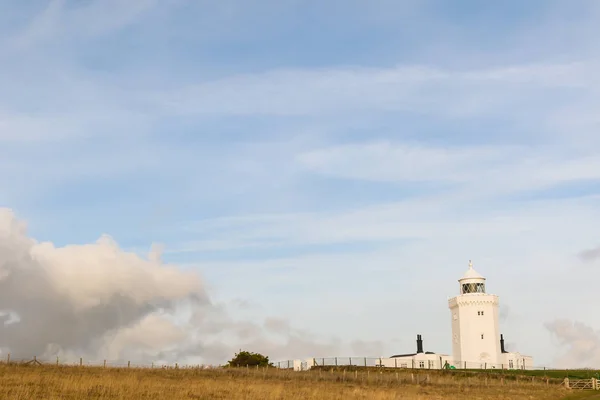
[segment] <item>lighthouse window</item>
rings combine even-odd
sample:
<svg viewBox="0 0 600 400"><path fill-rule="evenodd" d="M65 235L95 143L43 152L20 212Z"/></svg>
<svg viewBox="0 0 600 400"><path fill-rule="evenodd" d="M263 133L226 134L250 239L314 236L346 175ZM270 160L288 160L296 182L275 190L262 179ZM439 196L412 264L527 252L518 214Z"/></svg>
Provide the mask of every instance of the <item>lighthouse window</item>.
<svg viewBox="0 0 600 400"><path fill-rule="evenodd" d="M484 315L484 311L478 311L478 315L483 316Z"/></svg>
<svg viewBox="0 0 600 400"><path fill-rule="evenodd" d="M419 367L422 368L426 367L425 366L425 365L424 361L420 361L419 363Z"/></svg>
<svg viewBox="0 0 600 400"><path fill-rule="evenodd" d="M462 292L463 294L474 293L485 293L485 284L483 283L464 283L466 284L462 284Z"/></svg>
<svg viewBox="0 0 600 400"><path fill-rule="evenodd" d="M481 339L484 339L484 334L481 334Z"/></svg>

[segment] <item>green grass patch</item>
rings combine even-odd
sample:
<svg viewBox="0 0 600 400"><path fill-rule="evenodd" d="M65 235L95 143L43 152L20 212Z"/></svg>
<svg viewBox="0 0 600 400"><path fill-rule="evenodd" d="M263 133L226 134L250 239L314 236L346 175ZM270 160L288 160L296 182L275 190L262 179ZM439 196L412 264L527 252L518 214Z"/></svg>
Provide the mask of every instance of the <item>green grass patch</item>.
<svg viewBox="0 0 600 400"><path fill-rule="evenodd" d="M482 374L486 374L490 377L504 377L505 379L514 380L522 377L549 378L554 381L566 378L573 379L588 379L595 378L600 379L600 370L585 369L565 370L530 370L486 369L457 369L451 370L408 368L392 368L353 366L315 366L310 369L316 371L341 371L345 370L349 372L357 371L362 372L369 371L372 373L384 373L409 372L417 374L453 374L459 376L473 376Z"/></svg>

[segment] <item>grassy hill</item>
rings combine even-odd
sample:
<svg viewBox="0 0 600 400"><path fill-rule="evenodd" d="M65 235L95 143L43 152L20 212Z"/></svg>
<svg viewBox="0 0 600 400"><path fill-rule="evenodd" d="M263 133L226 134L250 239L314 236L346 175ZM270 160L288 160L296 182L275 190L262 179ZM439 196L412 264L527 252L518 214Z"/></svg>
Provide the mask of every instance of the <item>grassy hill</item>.
<svg viewBox="0 0 600 400"><path fill-rule="evenodd" d="M569 393L557 383L537 377L530 379L512 379L508 376L461 371L420 371L416 373L409 371L389 371L365 369L352 371L317 369L305 372L296 372L272 368L262 369L230 368L206 369L192 368L188 369L75 367L43 365L0 364L0 399L49 399L53 400L114 399L176 400L187 399L266 399L290 400L295 399L311 400L346 399L389 400L393 399L418 400L435 399L440 400L460 398L478 400L497 400L502 399L557 400L564 399Z"/></svg>

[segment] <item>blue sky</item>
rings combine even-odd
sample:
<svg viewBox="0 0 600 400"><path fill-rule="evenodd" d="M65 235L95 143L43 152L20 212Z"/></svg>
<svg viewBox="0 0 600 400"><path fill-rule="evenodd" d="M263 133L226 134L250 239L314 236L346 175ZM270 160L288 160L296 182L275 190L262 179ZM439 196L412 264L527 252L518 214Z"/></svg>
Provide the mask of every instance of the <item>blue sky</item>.
<svg viewBox="0 0 600 400"><path fill-rule="evenodd" d="M317 336L377 342L382 355L413 350L415 334L423 334L428 350L451 352L448 297L456 294L457 282L471 258L503 305L501 328L509 343L541 365L600 361L600 319L587 309L594 303L600 258L580 258L580 253L600 246L597 223L600 212L600 90L599 65L600 3L592 1L460 2L426 1L188 1L184 0L66 1L7 1L0 4L0 88L0 202L28 223L30 236L60 246L89 243L108 233L125 250L146 254L154 242L164 245L163 260L200 273L214 298L227 304L243 301L245 308L230 311L240 318L277 316ZM596 359L568 355L580 346L588 346Z"/></svg>

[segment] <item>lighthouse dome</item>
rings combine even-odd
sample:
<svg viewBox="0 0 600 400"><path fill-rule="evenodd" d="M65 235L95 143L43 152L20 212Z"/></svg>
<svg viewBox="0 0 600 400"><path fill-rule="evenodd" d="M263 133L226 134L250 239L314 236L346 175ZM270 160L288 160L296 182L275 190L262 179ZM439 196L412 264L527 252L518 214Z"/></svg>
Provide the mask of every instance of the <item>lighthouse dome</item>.
<svg viewBox="0 0 600 400"><path fill-rule="evenodd" d="M485 293L485 278L475 270L473 269L473 265L471 261L469 261L469 268L465 273L462 278L459 279L460 285L460 290L461 294Z"/></svg>

